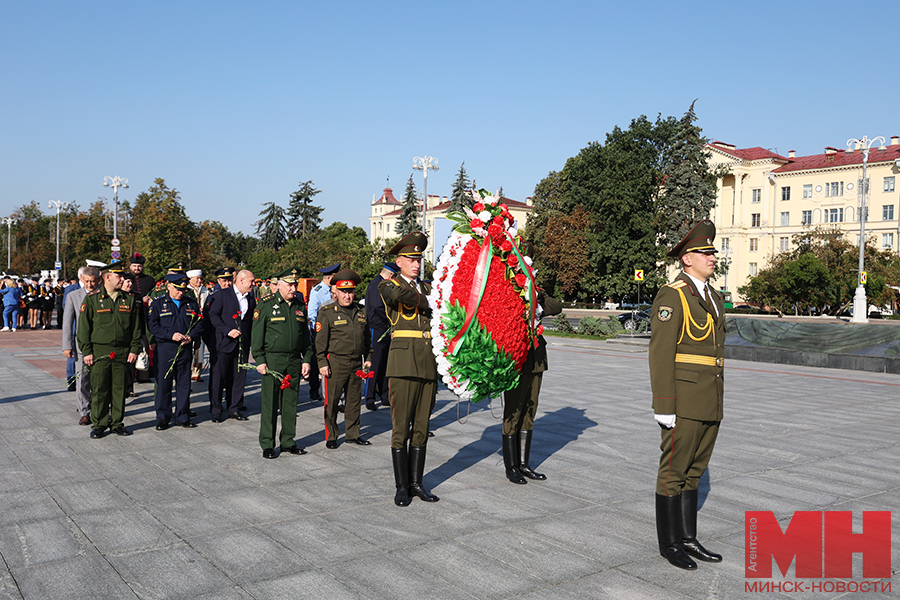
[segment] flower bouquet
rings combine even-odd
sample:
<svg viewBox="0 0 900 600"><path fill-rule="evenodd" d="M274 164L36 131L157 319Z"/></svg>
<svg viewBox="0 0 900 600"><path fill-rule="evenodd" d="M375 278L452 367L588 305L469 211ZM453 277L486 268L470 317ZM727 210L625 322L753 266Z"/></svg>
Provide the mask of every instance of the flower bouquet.
<svg viewBox="0 0 900 600"><path fill-rule="evenodd" d="M513 218L507 206L484 190L478 190L474 207L447 215L456 224L436 264L435 278L429 300L435 316L432 320L433 351L445 385L463 399L475 402L495 396L514 387L531 344L536 344L536 330L540 315L531 257L527 256Z"/></svg>

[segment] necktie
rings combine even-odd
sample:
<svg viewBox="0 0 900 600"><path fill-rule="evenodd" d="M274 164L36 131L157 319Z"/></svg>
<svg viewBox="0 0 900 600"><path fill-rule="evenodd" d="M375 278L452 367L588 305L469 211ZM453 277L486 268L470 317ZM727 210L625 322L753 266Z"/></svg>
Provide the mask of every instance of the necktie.
<svg viewBox="0 0 900 600"><path fill-rule="evenodd" d="M711 310L714 318L717 318L717 312L715 304L713 303L708 285L704 285L705 295L705 299Z"/></svg>

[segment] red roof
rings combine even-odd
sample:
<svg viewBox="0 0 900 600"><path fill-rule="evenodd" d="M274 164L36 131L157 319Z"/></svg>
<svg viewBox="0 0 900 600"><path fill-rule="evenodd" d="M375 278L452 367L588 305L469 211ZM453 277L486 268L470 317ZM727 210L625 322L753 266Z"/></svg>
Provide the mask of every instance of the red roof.
<svg viewBox="0 0 900 600"><path fill-rule="evenodd" d="M393 195L392 189L390 187L386 187L383 191L383 193L381 197L372 204L401 204Z"/></svg>
<svg viewBox="0 0 900 600"><path fill-rule="evenodd" d="M793 158L785 165L773 170L773 173L779 173L855 165L861 165L863 160L863 153L859 151L849 152L843 149L839 149L833 152ZM868 163L894 161L900 158L900 145L887 145L884 151L876 147L872 147L869 152Z"/></svg>
<svg viewBox="0 0 900 600"><path fill-rule="evenodd" d="M784 161L788 160L787 158L763 148L757 147L742 149L738 149L727 143L717 141L707 145L707 146L744 160L756 160L768 158Z"/></svg>

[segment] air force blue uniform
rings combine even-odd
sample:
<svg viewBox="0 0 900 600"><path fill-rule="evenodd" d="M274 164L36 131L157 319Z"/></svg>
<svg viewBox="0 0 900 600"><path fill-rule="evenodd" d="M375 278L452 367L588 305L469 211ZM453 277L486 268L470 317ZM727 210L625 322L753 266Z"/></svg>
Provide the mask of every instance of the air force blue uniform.
<svg viewBox="0 0 900 600"><path fill-rule="evenodd" d="M159 367L155 403L157 421L171 422L172 414L171 407L173 378L176 391L175 424L182 424L190 420L189 396L190 392L192 344L188 343L178 351L182 344L171 339L175 333L180 333L194 340L201 338L203 327L203 321L199 306L196 300L185 295L177 302L167 294L152 300L149 309L148 327L156 342Z"/></svg>

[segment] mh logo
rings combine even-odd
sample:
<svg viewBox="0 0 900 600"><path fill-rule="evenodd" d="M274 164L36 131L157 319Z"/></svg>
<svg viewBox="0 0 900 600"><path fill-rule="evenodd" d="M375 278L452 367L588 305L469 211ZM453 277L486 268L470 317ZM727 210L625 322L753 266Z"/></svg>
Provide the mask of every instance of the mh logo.
<svg viewBox="0 0 900 600"><path fill-rule="evenodd" d="M745 578L772 578L772 559L774 559L784 577L795 557L795 578L853 578L852 560L854 551L863 555L863 578L891 578L891 511L863 511L863 532L852 533L852 511L797 511L783 532L772 511L746 511L745 516Z"/></svg>

